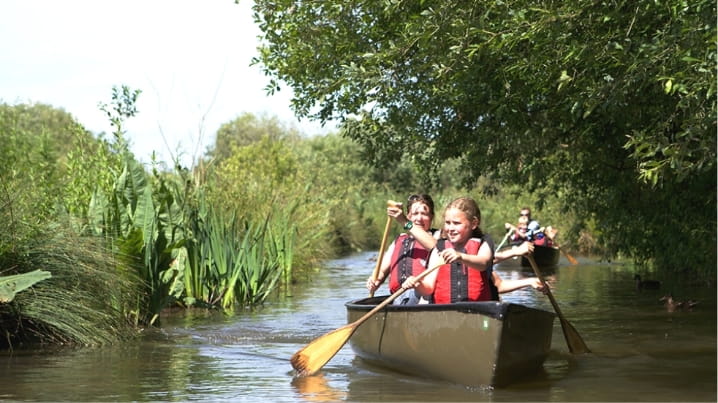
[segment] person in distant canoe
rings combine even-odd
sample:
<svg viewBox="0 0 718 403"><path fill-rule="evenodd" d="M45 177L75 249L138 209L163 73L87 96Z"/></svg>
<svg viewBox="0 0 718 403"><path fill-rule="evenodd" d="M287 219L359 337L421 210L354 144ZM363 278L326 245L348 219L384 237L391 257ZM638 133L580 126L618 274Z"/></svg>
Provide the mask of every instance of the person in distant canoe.
<svg viewBox="0 0 718 403"><path fill-rule="evenodd" d="M387 214L403 227L405 232L398 236L381 257L382 261L376 279L369 277L366 284L367 289L372 292L376 290L389 277L389 292L393 293L400 289L406 278L418 275L426 269L431 250L440 234L440 230L432 228L432 224L434 217L434 202L429 194L416 194L408 197L407 215L404 214L402 203L387 207ZM427 303L423 301L410 289L400 297L394 300L394 304L404 304Z"/></svg>
<svg viewBox="0 0 718 403"><path fill-rule="evenodd" d="M540 227L538 220L532 218L531 213L531 209L528 207L521 207L519 216L522 217L526 217L528 221L528 225L527 226L529 231L537 231Z"/></svg>
<svg viewBox="0 0 718 403"><path fill-rule="evenodd" d="M444 262L442 266L419 281L413 276L408 277L403 284L406 288L414 289L416 294L424 298L432 298L434 303L440 304L464 301L479 301L498 300L498 294L529 286L542 290L543 286L539 279L531 278L520 280L503 280L492 271L495 257L491 244L480 229L480 211L476 202L470 198L458 198L447 206L444 215L444 226L442 232L442 238L438 240L431 254L428 268ZM517 249L498 256L500 260L507 257L512 253L518 253Z"/></svg>
<svg viewBox="0 0 718 403"><path fill-rule="evenodd" d="M505 229L513 231L509 238L510 244L514 245L518 245L526 241L530 240L530 235L528 230L528 226L529 220L527 216L520 216L516 226L509 223L505 223Z"/></svg>
<svg viewBox="0 0 718 403"><path fill-rule="evenodd" d="M531 210L527 207L523 207L520 211L519 219L516 226L509 223L505 223L505 229L514 231L509 238L510 242L515 245L521 244L522 242L529 241L538 246L552 246L558 233L558 231L551 226L544 228L540 226L539 222L531 217Z"/></svg>

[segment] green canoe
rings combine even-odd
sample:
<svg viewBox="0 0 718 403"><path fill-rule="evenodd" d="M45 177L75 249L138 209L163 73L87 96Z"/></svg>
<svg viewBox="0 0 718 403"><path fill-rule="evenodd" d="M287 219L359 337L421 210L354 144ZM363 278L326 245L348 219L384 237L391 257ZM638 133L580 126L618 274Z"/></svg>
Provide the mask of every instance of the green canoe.
<svg viewBox="0 0 718 403"><path fill-rule="evenodd" d="M359 326L350 340L350 345L357 356L370 363L404 373L470 386L502 386L539 372L549 352L553 328L554 313L511 303L495 302L466 302L462 303L439 305L432 304L418 305L390 305ZM383 300L386 296L355 300L346 303L349 324L356 321Z"/></svg>

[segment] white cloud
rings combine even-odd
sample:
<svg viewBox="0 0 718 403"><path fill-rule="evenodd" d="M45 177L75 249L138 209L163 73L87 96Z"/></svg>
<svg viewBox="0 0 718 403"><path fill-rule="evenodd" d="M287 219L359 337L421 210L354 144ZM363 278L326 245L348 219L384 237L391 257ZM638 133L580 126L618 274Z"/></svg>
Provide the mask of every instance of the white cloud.
<svg viewBox="0 0 718 403"><path fill-rule="evenodd" d="M287 125L294 125L307 134L328 131L317 123L296 120L289 107L290 92L286 89L270 98L263 90L268 81L257 66L250 67L249 63L256 50L258 30L251 18L251 1L241 0L238 6L233 0L149 0L103 1L81 0L4 0L0 5L0 102L40 102L62 108L74 115L81 123L94 132L108 132L112 130L98 103L109 103L113 86L127 85L143 91L137 105L139 114L127 122L126 128L135 154L147 162L153 149L166 162L178 147L184 152L183 164L189 165L196 154L201 155L219 127L244 112L274 115Z"/></svg>

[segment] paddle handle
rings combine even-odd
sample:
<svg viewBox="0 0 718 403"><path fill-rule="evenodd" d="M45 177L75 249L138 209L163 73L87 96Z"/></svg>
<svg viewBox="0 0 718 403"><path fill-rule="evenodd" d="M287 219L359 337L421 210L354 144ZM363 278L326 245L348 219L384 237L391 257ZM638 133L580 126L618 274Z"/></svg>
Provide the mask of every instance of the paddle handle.
<svg viewBox="0 0 718 403"><path fill-rule="evenodd" d="M375 307L352 324L353 327L358 327L362 323L368 319L377 312L385 307L402 294L409 289L405 288L402 284L402 287L391 295L385 299ZM445 264L442 260L440 263L431 268L424 271L416 277L416 280L419 281L429 274Z"/></svg>
<svg viewBox="0 0 718 403"><path fill-rule="evenodd" d="M388 217L386 223L380 247L379 254L377 258L377 262L372 274L372 281L376 281L378 276L379 271L383 260L383 255L385 250L389 232L391 225L391 217ZM370 297L373 297L374 291L370 291Z"/></svg>

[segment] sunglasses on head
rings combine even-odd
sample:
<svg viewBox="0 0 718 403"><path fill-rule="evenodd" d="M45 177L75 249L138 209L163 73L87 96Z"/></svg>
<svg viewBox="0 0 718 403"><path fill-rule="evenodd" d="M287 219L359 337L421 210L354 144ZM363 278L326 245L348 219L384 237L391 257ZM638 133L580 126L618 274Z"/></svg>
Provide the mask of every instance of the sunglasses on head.
<svg viewBox="0 0 718 403"><path fill-rule="evenodd" d="M413 194L407 198L409 202L420 201L427 201L427 202L432 200L430 196L427 194Z"/></svg>

